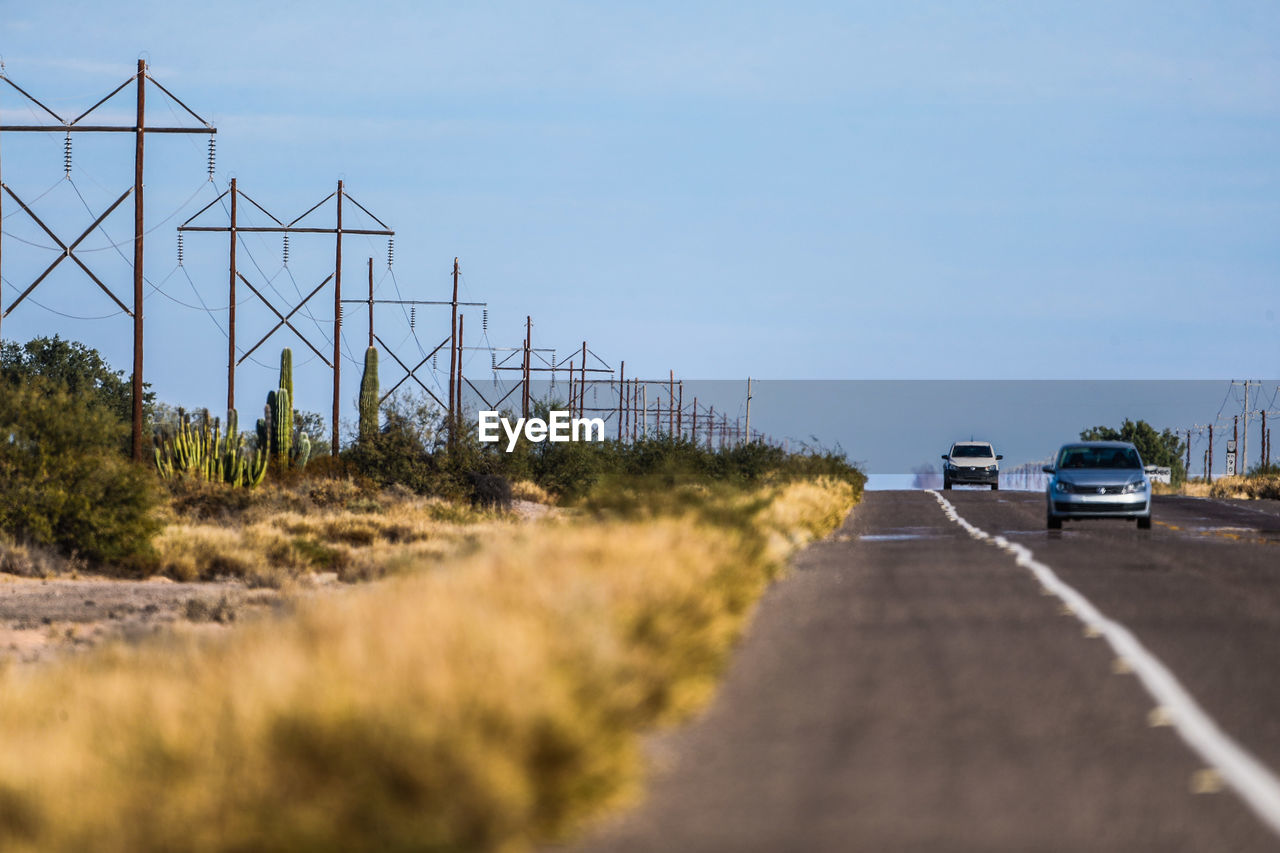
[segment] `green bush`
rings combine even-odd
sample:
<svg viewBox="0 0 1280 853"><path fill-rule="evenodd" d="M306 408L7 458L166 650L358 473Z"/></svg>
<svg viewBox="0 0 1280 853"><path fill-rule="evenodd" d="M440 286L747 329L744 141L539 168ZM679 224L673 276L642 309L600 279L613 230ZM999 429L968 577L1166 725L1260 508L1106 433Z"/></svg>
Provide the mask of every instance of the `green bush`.
<svg viewBox="0 0 1280 853"><path fill-rule="evenodd" d="M152 539L161 527L153 513L157 500L155 479L150 471L123 458L119 451L128 427L111 409L96 400L92 392L69 390L63 385L35 379L20 387L0 387L0 526L13 535L39 545L50 545L126 573L145 572L153 559Z"/></svg>
<svg viewBox="0 0 1280 853"><path fill-rule="evenodd" d="M98 351L79 342L64 340L57 336L36 338L24 344L7 342L0 345L0 377L16 387L37 378L64 387L72 394L86 395L109 410L114 416L128 423L132 417L132 380L122 371L114 371ZM155 416L155 394L144 390L143 398L144 416L150 422ZM120 438L122 452L128 452L132 438L127 431Z"/></svg>

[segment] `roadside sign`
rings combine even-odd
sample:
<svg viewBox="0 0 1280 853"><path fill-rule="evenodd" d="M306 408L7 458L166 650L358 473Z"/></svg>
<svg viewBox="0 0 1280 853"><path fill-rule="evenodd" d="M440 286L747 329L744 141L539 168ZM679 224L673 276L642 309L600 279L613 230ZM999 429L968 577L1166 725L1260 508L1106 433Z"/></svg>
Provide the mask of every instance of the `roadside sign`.
<svg viewBox="0 0 1280 853"><path fill-rule="evenodd" d="M1172 470L1170 467L1165 467L1153 466L1147 469L1148 476L1151 481L1166 484L1171 484Z"/></svg>
<svg viewBox="0 0 1280 853"><path fill-rule="evenodd" d="M1226 454L1226 476L1234 476L1236 473L1236 454L1233 449ZM1233 445L1235 442L1229 442L1229 445Z"/></svg>
<svg viewBox="0 0 1280 853"><path fill-rule="evenodd" d="M1236 440L1232 439L1226 441L1227 449L1228 454L1235 454L1237 449L1237 444Z"/></svg>

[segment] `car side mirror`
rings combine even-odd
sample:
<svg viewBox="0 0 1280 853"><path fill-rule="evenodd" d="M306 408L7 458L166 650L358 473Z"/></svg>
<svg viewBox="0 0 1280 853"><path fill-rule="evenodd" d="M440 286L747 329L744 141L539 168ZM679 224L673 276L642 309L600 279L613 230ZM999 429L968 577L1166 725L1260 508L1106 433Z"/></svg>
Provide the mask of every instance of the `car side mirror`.
<svg viewBox="0 0 1280 853"><path fill-rule="evenodd" d="M998 461L1003 459L1003 455L1001 455L997 454L995 458L998 460Z"/></svg>
<svg viewBox="0 0 1280 853"><path fill-rule="evenodd" d="M1055 467L1050 465L1041 466L1043 473L1050 474L1056 473Z"/></svg>
<svg viewBox="0 0 1280 853"><path fill-rule="evenodd" d="M941 454L941 459L945 460L949 460L949 455L945 454L944 454L942 456Z"/></svg>

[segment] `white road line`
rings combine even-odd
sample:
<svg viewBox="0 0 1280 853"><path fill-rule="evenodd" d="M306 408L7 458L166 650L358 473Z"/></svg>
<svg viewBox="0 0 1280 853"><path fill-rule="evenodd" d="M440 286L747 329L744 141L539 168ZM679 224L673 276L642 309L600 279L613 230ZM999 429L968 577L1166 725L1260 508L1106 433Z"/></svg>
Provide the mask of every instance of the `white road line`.
<svg viewBox="0 0 1280 853"><path fill-rule="evenodd" d="M972 538L987 542L1014 556L1016 563L1030 571L1046 590L1057 597L1085 626L1101 635L1120 658L1126 662L1155 701L1166 710L1170 722L1187 745L1232 788L1273 832L1280 834L1280 778L1226 734L1200 706L1164 664L1143 646L1127 628L1104 615L1082 594L1059 578L1050 567L1036 560L1029 548L983 531L960 516L952 504L935 491L929 490L950 520L961 526Z"/></svg>

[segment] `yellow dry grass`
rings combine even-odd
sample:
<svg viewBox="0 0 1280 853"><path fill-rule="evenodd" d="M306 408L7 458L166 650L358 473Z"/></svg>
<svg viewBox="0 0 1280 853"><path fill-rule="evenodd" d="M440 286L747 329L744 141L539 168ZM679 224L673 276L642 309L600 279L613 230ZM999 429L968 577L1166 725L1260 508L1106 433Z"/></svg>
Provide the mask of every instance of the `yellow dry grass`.
<svg viewBox="0 0 1280 853"><path fill-rule="evenodd" d="M461 509L438 499L399 496L385 499L372 511L355 511L342 507L295 509L268 508L235 520L173 520L155 540L159 570L179 580L210 580L221 577L240 577L255 585L280 587L292 579L314 572L336 572L341 580L374 579L418 560L456 553L493 529L511 523L496 515Z"/></svg>
<svg viewBox="0 0 1280 853"><path fill-rule="evenodd" d="M522 480L511 484L513 499L529 501L541 504L554 504L555 500L548 491L532 481Z"/></svg>
<svg viewBox="0 0 1280 853"><path fill-rule="evenodd" d="M1213 483L1208 495L1217 498L1256 499L1264 498L1271 499L1280 498L1280 475L1271 474L1267 475L1235 476L1218 478Z"/></svg>
<svg viewBox="0 0 1280 853"><path fill-rule="evenodd" d="M164 646L116 647L44 669L0 672L0 848L12 851L189 851L514 850L561 835L584 817L626 797L640 775L636 731L695 708L706 699L754 602L791 548L838 525L856 497L847 484L826 481L775 488L759 510L735 523L709 523L704 515L512 527L451 564L301 601L294 616L244 626L215 640L181 636ZM395 520L320 518L277 519L249 547L202 534L210 552L230 554L300 534L338 538L364 530L383 542Z"/></svg>

